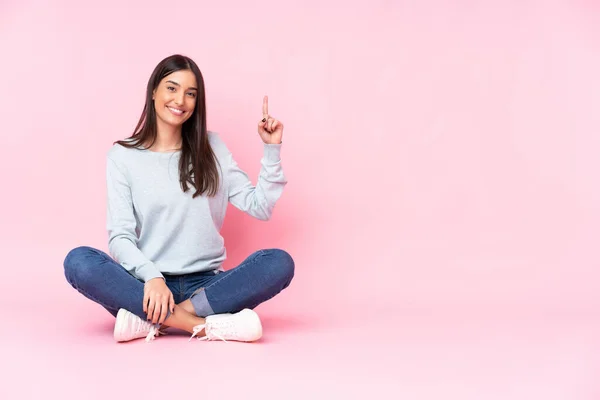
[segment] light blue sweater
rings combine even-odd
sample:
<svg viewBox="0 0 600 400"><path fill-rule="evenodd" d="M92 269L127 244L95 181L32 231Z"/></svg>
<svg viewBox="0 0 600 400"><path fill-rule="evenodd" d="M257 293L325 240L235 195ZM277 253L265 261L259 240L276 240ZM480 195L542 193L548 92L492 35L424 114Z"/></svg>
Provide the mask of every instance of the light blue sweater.
<svg viewBox="0 0 600 400"><path fill-rule="evenodd" d="M142 149L128 149L116 143L107 153L107 225L110 255L136 277L144 281L163 276L162 274L184 274L202 271L222 270L222 264L226 257L224 242L220 232L229 202L239 209L260 220L268 220L287 182L282 169L280 155L281 145L265 144L261 167L256 186L252 184L246 173L240 169L229 150L218 134L209 131L209 142L219 162L220 183L218 192L214 197L200 196L192 199L194 188L190 185L187 194L182 191L179 181L179 165L180 151L163 153Z"/></svg>

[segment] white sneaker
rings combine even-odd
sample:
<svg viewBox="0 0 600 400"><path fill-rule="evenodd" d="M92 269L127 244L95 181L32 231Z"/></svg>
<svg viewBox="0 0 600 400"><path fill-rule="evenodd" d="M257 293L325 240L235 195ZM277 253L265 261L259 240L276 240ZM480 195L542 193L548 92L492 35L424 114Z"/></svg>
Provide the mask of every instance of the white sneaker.
<svg viewBox="0 0 600 400"><path fill-rule="evenodd" d="M116 319L114 330L114 339L118 342L124 342L139 338L146 337L146 342L149 342L159 335L163 333L151 323L126 310L121 308L118 312Z"/></svg>
<svg viewBox="0 0 600 400"><path fill-rule="evenodd" d="M205 324L194 327L193 334L189 340L193 338L204 329L205 331L205 336L197 338L200 340L221 340L226 341L230 340L237 341L250 342L258 340L262 335L262 327L260 319L256 313L248 308L234 314L218 314L205 317Z"/></svg>

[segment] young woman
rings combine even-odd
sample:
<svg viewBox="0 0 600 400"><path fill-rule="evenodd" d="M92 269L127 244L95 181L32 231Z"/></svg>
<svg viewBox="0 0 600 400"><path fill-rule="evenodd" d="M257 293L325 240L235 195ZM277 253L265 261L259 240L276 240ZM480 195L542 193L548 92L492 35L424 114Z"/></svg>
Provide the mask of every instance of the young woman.
<svg viewBox="0 0 600 400"><path fill-rule="evenodd" d="M276 295L290 284L294 274L294 261L287 252L277 249L260 250L252 254L238 266L225 272L222 266L227 254L220 233L228 203L261 220L268 220L287 182L282 169L280 156L283 124L268 114L268 97L263 98L262 118L258 124L258 133L265 145L257 185L253 186L246 173L240 169L229 150L217 134L207 131L204 81L200 70L193 60L180 54L161 60L148 80L145 106L133 135L114 144L107 153L107 222L109 255L94 248L83 246L70 250L64 262L66 280L88 299L101 305L116 317L114 339L119 342L145 337L147 341L153 340L166 326L182 329L203 340L255 341L262 336L262 325L253 308Z"/></svg>

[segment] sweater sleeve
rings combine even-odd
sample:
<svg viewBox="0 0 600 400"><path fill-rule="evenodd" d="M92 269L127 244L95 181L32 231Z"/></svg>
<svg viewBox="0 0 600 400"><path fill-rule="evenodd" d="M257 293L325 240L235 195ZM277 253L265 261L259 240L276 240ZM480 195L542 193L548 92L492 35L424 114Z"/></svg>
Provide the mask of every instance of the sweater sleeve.
<svg viewBox="0 0 600 400"><path fill-rule="evenodd" d="M107 187L107 226L109 251L115 260L134 276L146 282L154 278L163 277L153 262L144 256L137 246L138 238L136 232L136 221L133 210L133 204L130 186L125 176L113 159L107 157L106 173Z"/></svg>
<svg viewBox="0 0 600 400"><path fill-rule="evenodd" d="M256 186L253 186L248 176L238 165L231 153L227 150L228 161L226 170L228 185L228 199L235 207L260 220L267 220L271 217L275 204L280 197L287 182L287 180L283 172L280 155L282 144L264 144L263 149L263 156L261 160L261 167Z"/></svg>

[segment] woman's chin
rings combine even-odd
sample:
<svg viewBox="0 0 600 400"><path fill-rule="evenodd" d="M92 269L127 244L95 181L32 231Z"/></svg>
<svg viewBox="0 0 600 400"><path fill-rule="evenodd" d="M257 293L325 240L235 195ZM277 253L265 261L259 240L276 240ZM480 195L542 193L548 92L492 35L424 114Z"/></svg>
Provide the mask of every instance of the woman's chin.
<svg viewBox="0 0 600 400"><path fill-rule="evenodd" d="M180 118L172 116L161 116L161 120L167 125L174 127L178 127L183 125L183 123L188 119L184 118Z"/></svg>

